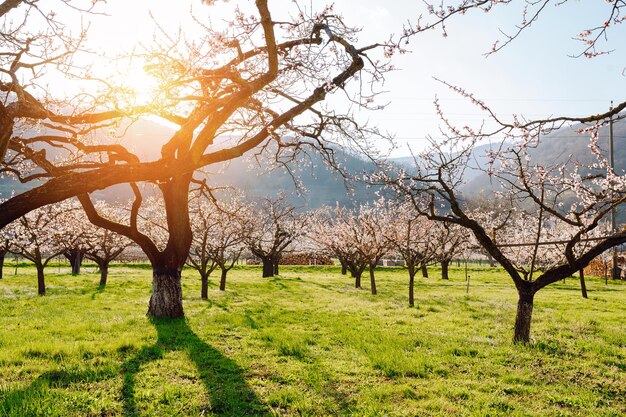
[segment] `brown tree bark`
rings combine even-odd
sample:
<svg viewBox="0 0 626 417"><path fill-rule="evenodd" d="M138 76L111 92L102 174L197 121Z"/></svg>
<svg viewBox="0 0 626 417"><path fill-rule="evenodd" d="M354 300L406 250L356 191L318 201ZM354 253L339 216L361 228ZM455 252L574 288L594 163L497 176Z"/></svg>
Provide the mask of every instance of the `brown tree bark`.
<svg viewBox="0 0 626 417"><path fill-rule="evenodd" d="M108 269L109 265L108 262L101 262L97 264L100 270L100 279L99 286L101 287L105 287L107 283L108 275Z"/></svg>
<svg viewBox="0 0 626 417"><path fill-rule="evenodd" d="M85 254L83 250L79 248L73 248L63 253L63 255L67 258L70 263L71 267L71 275L75 276L80 274L81 267Z"/></svg>
<svg viewBox="0 0 626 417"><path fill-rule="evenodd" d="M341 258L339 258L339 259L341 266L341 273L342 275L346 275L348 270L346 262Z"/></svg>
<svg viewBox="0 0 626 417"><path fill-rule="evenodd" d="M153 268L152 293L149 304L148 315L155 318L180 318L184 317L182 298L181 273L179 269L166 267L158 268Z"/></svg>
<svg viewBox="0 0 626 417"><path fill-rule="evenodd" d="M580 282L581 288L582 297L586 299L588 298L586 287L584 271L584 268L581 268L579 271Z"/></svg>
<svg viewBox="0 0 626 417"><path fill-rule="evenodd" d="M420 266L423 278L428 278L428 272L427 265L424 263L423 262Z"/></svg>
<svg viewBox="0 0 626 417"><path fill-rule="evenodd" d="M513 339L515 343L528 343L530 340L530 331L532 316L534 297L534 293L530 288L530 282L529 285L523 285L529 288L518 288L518 303L514 331L514 337Z"/></svg>
<svg viewBox="0 0 626 417"><path fill-rule="evenodd" d="M224 268L222 268L221 271L220 284L220 288L219 286L220 291L225 291L226 285L226 281L228 269Z"/></svg>
<svg viewBox="0 0 626 417"><path fill-rule="evenodd" d="M269 258L261 258L262 264L262 277L266 278L267 277L273 277L274 275L274 264L273 259L268 257Z"/></svg>
<svg viewBox="0 0 626 417"><path fill-rule="evenodd" d="M375 264L370 264L369 267L369 271L371 287L371 294L376 296L377 292L375 278Z"/></svg>
<svg viewBox="0 0 626 417"><path fill-rule="evenodd" d="M449 268L450 260L443 260L441 261L442 275L442 279L447 280L449 279Z"/></svg>
<svg viewBox="0 0 626 417"><path fill-rule="evenodd" d="M39 262L35 262L37 273L38 291L38 295L43 296L46 294L46 287L45 283L44 266Z"/></svg>
<svg viewBox="0 0 626 417"><path fill-rule="evenodd" d="M415 276L416 272L414 267L411 264L409 267L409 305L410 307L414 307L414 288Z"/></svg>
<svg viewBox="0 0 626 417"><path fill-rule="evenodd" d="M205 300L208 299L208 282L209 274L206 273L202 271L200 271L201 279L201 299Z"/></svg>
<svg viewBox="0 0 626 417"><path fill-rule="evenodd" d="M4 250L0 250L0 279L4 278L3 277L3 270L5 259L5 257L8 251Z"/></svg>

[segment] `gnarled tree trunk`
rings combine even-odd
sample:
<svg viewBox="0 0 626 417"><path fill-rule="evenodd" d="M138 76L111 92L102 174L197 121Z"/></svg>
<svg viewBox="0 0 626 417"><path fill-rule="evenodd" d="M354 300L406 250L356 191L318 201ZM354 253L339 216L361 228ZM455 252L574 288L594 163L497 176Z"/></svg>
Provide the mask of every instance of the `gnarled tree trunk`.
<svg viewBox="0 0 626 417"><path fill-rule="evenodd" d="M423 262L420 266L423 278L428 278L428 272L427 265L424 263Z"/></svg>
<svg viewBox="0 0 626 417"><path fill-rule="evenodd" d="M149 306L148 315L155 318L180 318L184 317L182 298L181 273L180 268L164 267L153 267L152 295L150 299Z"/></svg>
<svg viewBox="0 0 626 417"><path fill-rule="evenodd" d="M528 343L530 340L530 331L532 316L534 297L534 293L530 287L530 283L524 288L518 288L518 302L514 333L514 342L519 343Z"/></svg>
<svg viewBox="0 0 626 417"><path fill-rule="evenodd" d="M67 258L70 263L71 267L71 274L74 276L79 275L82 263L85 255L84 251L80 248L73 248L63 253L63 255Z"/></svg>

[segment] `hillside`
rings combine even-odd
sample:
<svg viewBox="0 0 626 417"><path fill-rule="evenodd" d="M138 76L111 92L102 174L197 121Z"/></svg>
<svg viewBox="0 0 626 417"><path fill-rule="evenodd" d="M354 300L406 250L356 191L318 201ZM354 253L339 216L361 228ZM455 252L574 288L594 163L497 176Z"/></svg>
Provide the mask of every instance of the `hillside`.
<svg viewBox="0 0 626 417"><path fill-rule="evenodd" d="M375 189L369 188L364 184L352 181L348 184L351 189L346 188L342 176L326 167L320 157L314 154L311 158L301 157L291 165L293 172L307 192L299 195L292 177L284 168L270 169L271 165L269 161L257 163L252 155L224 163L207 167L205 174L210 184L217 186L231 186L244 191L250 198L271 197L283 192L288 195L291 204L304 209L316 208L327 204L332 205L337 204L349 206L376 198ZM533 159L542 164L547 165L566 160L571 157L584 163L592 163L592 156L588 146L588 137L575 134L577 126L562 129L548 136L537 149L532 150ZM153 160L158 158L161 145L173 132L172 128L147 119L141 119L125 130L124 145L135 151L145 160ZM487 194L492 192L498 185L479 169L466 170L466 183L463 189L465 195ZM621 121L614 124L615 160L618 172L624 172L626 168L626 121ZM375 170L374 164L355 155L337 150L337 159L344 169L354 175ZM129 186L119 185L97 193L97 197L109 200L124 199L132 197ZM4 177L0 182L0 194L5 197L14 192L22 192L27 187ZM478 166L485 159L483 155L490 145L476 147L474 158ZM608 149L608 128L603 128L600 133L600 145L602 149ZM392 158L396 163L410 168L413 163L412 157ZM626 221L626 212L619 215L621 221Z"/></svg>
<svg viewBox="0 0 626 417"><path fill-rule="evenodd" d="M297 189L293 178L283 167L272 167L271 161L255 161L253 151L246 156L224 163L209 166L203 171L209 184L216 186L230 186L244 191L248 197L254 199L262 197L274 197L284 192L291 204L304 210L317 208L323 205L333 205L338 204L348 206L376 199L375 190L368 188L365 184L352 181L347 181L336 171L329 169L317 154L312 153L310 157L302 156L290 165L292 172L306 192L301 194ZM148 119L140 119L131 125L120 129L119 135L124 137L122 143L132 151L136 152L142 160L147 161L158 159L162 144L175 132L172 128ZM351 175L374 171L375 167L373 163L357 156L340 150L336 150L336 162ZM95 193L96 197L110 201L130 199L133 193L128 185L118 185ZM10 178L1 178L0 183L0 196L5 198L14 193L22 192L34 184L24 185ZM49 154L55 151L48 148ZM223 138L224 142L230 138Z"/></svg>

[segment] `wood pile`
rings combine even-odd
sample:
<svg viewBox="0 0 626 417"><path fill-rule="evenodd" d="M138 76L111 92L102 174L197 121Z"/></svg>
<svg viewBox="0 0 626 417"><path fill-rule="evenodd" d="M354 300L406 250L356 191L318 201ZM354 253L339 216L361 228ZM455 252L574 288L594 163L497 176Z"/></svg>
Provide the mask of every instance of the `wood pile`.
<svg viewBox="0 0 626 417"><path fill-rule="evenodd" d="M279 262L280 265L334 265L332 260L329 256L313 253L289 253L282 256Z"/></svg>

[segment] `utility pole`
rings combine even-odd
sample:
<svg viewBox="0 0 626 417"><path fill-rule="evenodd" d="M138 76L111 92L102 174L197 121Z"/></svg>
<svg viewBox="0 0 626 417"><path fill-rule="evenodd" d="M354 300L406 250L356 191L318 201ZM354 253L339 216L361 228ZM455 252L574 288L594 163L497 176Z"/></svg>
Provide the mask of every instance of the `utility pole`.
<svg viewBox="0 0 626 417"><path fill-rule="evenodd" d="M609 120L609 148L610 166L613 173L615 168L614 163L614 151L613 128L613 120L612 115ZM617 246L614 246L612 250L613 250L612 262L612 279L620 279L620 271L618 265L618 257ZM612 234L617 233L616 226L616 210L614 206L611 210L611 230ZM611 101L610 111L613 109L613 101Z"/></svg>

